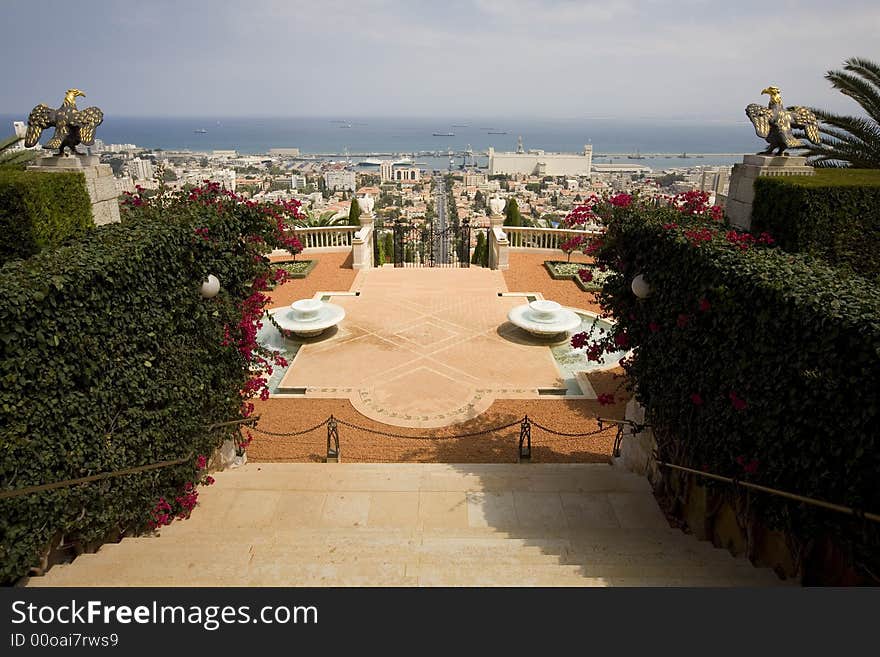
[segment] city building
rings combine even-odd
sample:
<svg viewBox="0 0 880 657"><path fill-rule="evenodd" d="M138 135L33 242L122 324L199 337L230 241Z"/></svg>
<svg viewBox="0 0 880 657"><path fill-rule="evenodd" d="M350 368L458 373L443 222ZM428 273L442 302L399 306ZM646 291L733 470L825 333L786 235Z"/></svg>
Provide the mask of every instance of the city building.
<svg viewBox="0 0 880 657"><path fill-rule="evenodd" d="M390 160L386 160L381 162L379 166L380 172L380 179L383 183L392 180L393 180L393 164Z"/></svg>
<svg viewBox="0 0 880 657"><path fill-rule="evenodd" d="M487 174L481 172L468 170L464 175L464 186L469 187L473 186L476 187L486 184L488 182L488 178Z"/></svg>
<svg viewBox="0 0 880 657"><path fill-rule="evenodd" d="M705 168L702 169L699 190L707 192L713 192L717 195L722 194L728 182L730 171L728 168L711 169Z"/></svg>
<svg viewBox="0 0 880 657"><path fill-rule="evenodd" d="M516 152L496 152L493 146L488 149L489 163L489 175L508 174L508 175L519 174L543 176L576 176L587 177L591 176L592 154L592 145L585 145L582 153L549 153L542 150L524 150L520 137Z"/></svg>
<svg viewBox="0 0 880 657"><path fill-rule="evenodd" d="M280 148L269 148L269 156L290 157L299 157L300 153L300 148L285 147Z"/></svg>
<svg viewBox="0 0 880 657"><path fill-rule="evenodd" d="M136 158L131 160L127 164L127 168L133 180L152 180L154 173L154 168L150 160Z"/></svg>
<svg viewBox="0 0 880 657"><path fill-rule="evenodd" d="M291 177L291 188L294 190L300 190L305 189L307 183L305 175L293 174Z"/></svg>
<svg viewBox="0 0 880 657"><path fill-rule="evenodd" d="M333 191L339 190L346 191L354 191L356 188L356 175L354 171L338 170L324 172L324 178L325 184L328 190Z"/></svg>
<svg viewBox="0 0 880 657"><path fill-rule="evenodd" d="M393 173L395 181L418 181L421 176L421 172L419 168L415 167L409 167L407 168L396 168Z"/></svg>

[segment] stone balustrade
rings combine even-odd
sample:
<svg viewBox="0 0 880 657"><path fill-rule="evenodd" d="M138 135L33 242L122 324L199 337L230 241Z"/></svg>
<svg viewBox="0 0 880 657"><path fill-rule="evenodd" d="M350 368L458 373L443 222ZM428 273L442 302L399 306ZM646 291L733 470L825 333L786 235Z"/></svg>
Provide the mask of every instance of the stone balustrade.
<svg viewBox="0 0 880 657"><path fill-rule="evenodd" d="M328 227L303 227L294 229L295 234L305 249L333 249L345 250L351 248L355 234L361 230L362 226L330 226Z"/></svg>
<svg viewBox="0 0 880 657"><path fill-rule="evenodd" d="M574 237L580 235L588 238L600 234L598 230L559 229L524 227L503 226L503 230L506 234L509 244L509 248L516 249L530 248L535 249L560 249L560 245Z"/></svg>

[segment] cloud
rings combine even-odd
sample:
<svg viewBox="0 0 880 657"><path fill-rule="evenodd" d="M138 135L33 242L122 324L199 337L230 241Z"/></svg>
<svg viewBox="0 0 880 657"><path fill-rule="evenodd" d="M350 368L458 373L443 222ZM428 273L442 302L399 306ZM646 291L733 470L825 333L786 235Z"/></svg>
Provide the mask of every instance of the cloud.
<svg viewBox="0 0 880 657"><path fill-rule="evenodd" d="M49 14L80 38L38 41L27 30L11 30L0 45L5 61L12 61L0 112L19 111L68 84L72 71L85 80L76 84L100 92L107 110L120 114L223 115L442 115L559 117L592 115L694 117L740 120L743 106L770 82L782 87L786 102L824 106L836 111L852 109L852 102L831 89L822 76L850 56L876 57L876 35L880 29L880 5L859 0L839 3L831 11L827 2L797 0L720 2L705 0L588 0L449 0L445 2L382 0L253 0L249 2L117 2L94 0L71 4L36 0L14 4L6 14L12 24L26 25Z"/></svg>

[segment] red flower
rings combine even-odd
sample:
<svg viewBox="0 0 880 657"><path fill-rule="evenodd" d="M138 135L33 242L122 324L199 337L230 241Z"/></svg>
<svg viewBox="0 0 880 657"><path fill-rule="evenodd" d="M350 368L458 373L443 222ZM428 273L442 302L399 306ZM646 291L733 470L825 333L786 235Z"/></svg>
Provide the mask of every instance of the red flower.
<svg viewBox="0 0 880 657"><path fill-rule="evenodd" d="M734 409L738 411L744 410L747 406L747 402L737 396L737 394L733 391L729 392L729 397Z"/></svg>
<svg viewBox="0 0 880 657"><path fill-rule="evenodd" d="M581 269L578 271L578 275L581 280L586 283L593 281L593 274L591 270L587 269Z"/></svg>
<svg viewBox="0 0 880 657"><path fill-rule="evenodd" d="M215 483L215 479L211 476L210 475L205 477L203 481L204 485L211 485Z"/></svg>
<svg viewBox="0 0 880 657"><path fill-rule="evenodd" d="M626 193L620 193L609 198L609 202L612 206L625 208L632 204L632 196Z"/></svg>
<svg viewBox="0 0 880 657"><path fill-rule="evenodd" d="M609 393L602 393L597 396L597 400L600 405L611 405L615 403L615 399L613 394Z"/></svg>
<svg viewBox="0 0 880 657"><path fill-rule="evenodd" d="M660 325L653 321L650 321L648 325L649 330L653 333L659 332L660 328Z"/></svg>
<svg viewBox="0 0 880 657"><path fill-rule="evenodd" d="M702 312L706 312L711 309L711 305L709 301L704 297L699 300L699 310Z"/></svg>
<svg viewBox="0 0 880 657"><path fill-rule="evenodd" d="M700 394L695 392L690 395L690 399L693 405L698 406L703 405L704 401Z"/></svg>
<svg viewBox="0 0 880 657"><path fill-rule="evenodd" d="M623 347L627 347L629 343L629 338L626 332L617 334L614 338L614 343L618 346Z"/></svg>
<svg viewBox="0 0 880 657"><path fill-rule="evenodd" d="M743 466L745 473L749 474L753 474L757 472L759 463L758 460L753 458L753 459Z"/></svg>
<svg viewBox="0 0 880 657"><path fill-rule="evenodd" d="M199 455L197 459L197 465L198 469L205 469L207 464L207 459L205 455Z"/></svg>
<svg viewBox="0 0 880 657"><path fill-rule="evenodd" d="M677 324L678 328L685 328L688 324L690 320L690 316L686 314L679 314L677 320Z"/></svg>

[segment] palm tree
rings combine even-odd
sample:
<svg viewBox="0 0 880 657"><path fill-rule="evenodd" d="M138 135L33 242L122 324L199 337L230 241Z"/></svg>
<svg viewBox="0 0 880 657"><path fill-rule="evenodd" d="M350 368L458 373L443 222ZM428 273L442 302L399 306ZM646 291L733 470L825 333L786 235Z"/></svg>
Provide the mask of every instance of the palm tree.
<svg viewBox="0 0 880 657"><path fill-rule="evenodd" d="M828 71L825 76L832 86L853 99L861 106L867 116L838 115L818 109L811 108L819 120L824 143L820 145L808 145L804 154L810 157L813 165L821 167L846 167L880 169L880 65L864 58L850 58L844 62L844 71Z"/></svg>
<svg viewBox="0 0 880 657"><path fill-rule="evenodd" d="M320 215L313 211L309 211L304 219L296 222L299 227L321 227L344 226L351 225L348 215L336 216L336 211L326 211L320 214Z"/></svg>
<svg viewBox="0 0 880 657"><path fill-rule="evenodd" d="M13 150L13 147L24 139L15 135L10 137L0 140L0 167L7 167L23 169L31 160L35 159L37 153L32 149L25 149Z"/></svg>

